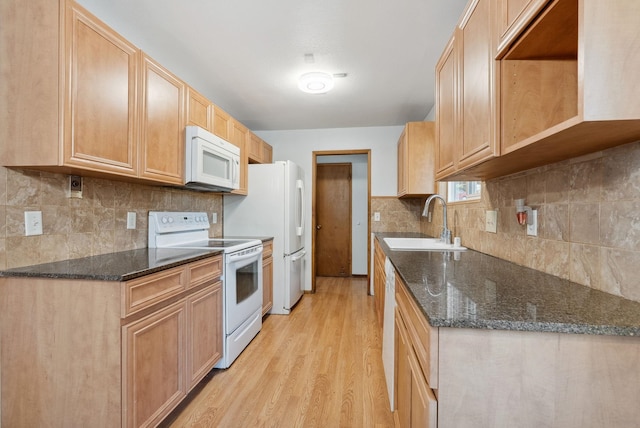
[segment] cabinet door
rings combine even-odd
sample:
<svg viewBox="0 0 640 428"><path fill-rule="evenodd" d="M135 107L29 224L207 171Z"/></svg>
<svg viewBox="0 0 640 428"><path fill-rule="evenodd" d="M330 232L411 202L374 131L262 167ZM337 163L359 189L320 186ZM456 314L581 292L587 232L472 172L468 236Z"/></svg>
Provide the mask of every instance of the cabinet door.
<svg viewBox="0 0 640 428"><path fill-rule="evenodd" d="M96 171L102 171L120 175L135 176L137 172L136 98L136 85L139 53L135 47L71 1L67 11L66 35L67 39L67 88L65 92L64 149L64 164Z"/></svg>
<svg viewBox="0 0 640 428"><path fill-rule="evenodd" d="M498 0L498 20L499 40L497 49L499 52L508 47L540 11L550 0Z"/></svg>
<svg viewBox="0 0 640 428"><path fill-rule="evenodd" d="M227 141L230 141L230 137L231 119L230 115L220 108L214 105L213 108L213 133L219 137Z"/></svg>
<svg viewBox="0 0 640 428"><path fill-rule="evenodd" d="M458 72L457 63L456 39L454 35L450 40L436 66L436 138L436 149L435 153L436 171L436 179L444 177L455 171L455 161L458 143L457 126L457 76Z"/></svg>
<svg viewBox="0 0 640 428"><path fill-rule="evenodd" d="M123 427L155 426L186 396L187 384L185 377L186 317L186 305L184 299L130 324L123 326L122 330L123 352L123 400L124 404Z"/></svg>
<svg viewBox="0 0 640 428"><path fill-rule="evenodd" d="M250 132L249 148L248 153L249 160L258 163L263 163L262 154L263 141L259 137L254 134Z"/></svg>
<svg viewBox="0 0 640 428"><path fill-rule="evenodd" d="M411 367L409 361L410 346L407 333L403 321L396 309L395 320L395 381L396 413L397 411L396 419L400 428L407 428L411 427L411 406L412 402L411 398L412 380Z"/></svg>
<svg viewBox="0 0 640 428"><path fill-rule="evenodd" d="M273 257L271 256L263 259L263 306L262 315L264 316L273 306Z"/></svg>
<svg viewBox="0 0 640 428"><path fill-rule="evenodd" d="M185 117L184 112L185 84L149 57L143 54L141 87L140 154L141 170L139 176L145 178L166 183L183 184L184 156L184 135Z"/></svg>
<svg viewBox="0 0 640 428"><path fill-rule="evenodd" d="M407 190L407 177L408 173L407 162L407 131L406 126L398 140L397 151L397 185L398 195L402 195L406 194Z"/></svg>
<svg viewBox="0 0 640 428"><path fill-rule="evenodd" d="M249 143L249 131L243 124L232 118L231 119L231 128L230 126L231 133L229 141L233 144L240 148L240 189L235 190L231 193L245 195L248 193L248 151L247 147Z"/></svg>
<svg viewBox="0 0 640 428"><path fill-rule="evenodd" d="M262 158L263 163L272 163L273 161L273 151L272 146L265 142L263 142L263 160Z"/></svg>
<svg viewBox="0 0 640 428"><path fill-rule="evenodd" d="M498 142L496 134L497 110L494 94L496 90L495 79L496 62L494 58L494 45L492 4L491 0L475 0L469 6L460 26L458 34L458 43L460 63L460 99L461 105L460 126L461 132L458 165L459 169L484 161L498 154Z"/></svg>
<svg viewBox="0 0 640 428"><path fill-rule="evenodd" d="M222 315L222 293L221 282L219 281L194 294L187 299L188 317L188 337L187 358L188 390L192 389L213 367L222 355L222 338L223 334Z"/></svg>
<svg viewBox="0 0 640 428"><path fill-rule="evenodd" d="M408 363L410 368L411 378L411 427L437 428L437 402L435 397L424 377L417 359L413 353L409 351L408 358Z"/></svg>
<svg viewBox="0 0 640 428"><path fill-rule="evenodd" d="M213 133L213 106L208 99L193 89L189 87L187 93L186 111L187 123L189 125L194 125L199 126Z"/></svg>

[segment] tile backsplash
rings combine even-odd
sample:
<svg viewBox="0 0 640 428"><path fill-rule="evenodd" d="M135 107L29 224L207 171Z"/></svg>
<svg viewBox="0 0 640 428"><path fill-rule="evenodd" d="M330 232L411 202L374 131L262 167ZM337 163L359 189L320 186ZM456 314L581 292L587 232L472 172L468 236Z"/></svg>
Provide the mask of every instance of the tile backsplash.
<svg viewBox="0 0 640 428"><path fill-rule="evenodd" d="M450 204L448 208L448 219L453 236L460 236L464 246L613 294L640 301L640 278L637 269L640 264L640 141L586 156L534 169L483 183L481 201ZM514 199L524 198L528 206L538 210L538 237L527 236L525 227L517 224ZM437 202L431 224L424 218L419 219L421 232L437 236L442 225L442 210ZM485 232L485 210L498 210L497 234Z"/></svg>
<svg viewBox="0 0 640 428"><path fill-rule="evenodd" d="M401 199L394 197L375 197L371 196L371 230L373 233L390 231L399 232L420 232L420 219L424 201L417 199ZM375 221L374 216L375 212L380 213L380 221Z"/></svg>
<svg viewBox="0 0 640 428"><path fill-rule="evenodd" d="M209 193L84 177L82 199L67 197L68 175L0 167L0 269L9 268L146 247L147 243L147 216L149 210L206 211L210 216L213 211L222 219L222 196ZM43 235L25 236L24 211L42 211ZM137 213L136 229L126 229L128 211ZM212 225L210 236L222 236L222 222Z"/></svg>

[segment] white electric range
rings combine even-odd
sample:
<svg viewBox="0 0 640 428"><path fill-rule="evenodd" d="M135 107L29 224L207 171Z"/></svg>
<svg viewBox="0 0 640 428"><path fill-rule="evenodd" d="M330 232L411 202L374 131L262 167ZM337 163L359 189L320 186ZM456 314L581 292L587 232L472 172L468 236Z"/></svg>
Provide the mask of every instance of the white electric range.
<svg viewBox="0 0 640 428"><path fill-rule="evenodd" d="M149 219L148 248L210 249L223 251L224 264L222 278L224 339L223 344L223 357L215 368L228 368L261 329L262 315L262 241L254 239L222 239L209 237L210 222L205 212L183 212L149 211Z"/></svg>

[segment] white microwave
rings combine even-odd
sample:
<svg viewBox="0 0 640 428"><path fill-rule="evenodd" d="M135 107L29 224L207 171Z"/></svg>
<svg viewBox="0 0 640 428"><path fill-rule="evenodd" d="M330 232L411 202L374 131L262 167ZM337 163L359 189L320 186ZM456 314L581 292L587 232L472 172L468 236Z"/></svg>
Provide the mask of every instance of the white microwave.
<svg viewBox="0 0 640 428"><path fill-rule="evenodd" d="M239 188L240 149L234 145L198 126L186 126L186 151L185 186L192 189L221 192L228 192Z"/></svg>

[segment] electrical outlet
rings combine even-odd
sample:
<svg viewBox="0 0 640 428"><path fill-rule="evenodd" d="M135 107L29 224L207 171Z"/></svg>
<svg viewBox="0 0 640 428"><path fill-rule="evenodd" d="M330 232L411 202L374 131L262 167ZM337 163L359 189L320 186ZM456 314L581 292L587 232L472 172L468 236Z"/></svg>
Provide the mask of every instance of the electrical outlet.
<svg viewBox="0 0 640 428"><path fill-rule="evenodd" d="M127 215L127 229L136 229L136 212L128 212Z"/></svg>
<svg viewBox="0 0 640 428"><path fill-rule="evenodd" d="M70 175L69 178L69 198L82 198L82 176Z"/></svg>
<svg viewBox="0 0 640 428"><path fill-rule="evenodd" d="M217 212L213 212L212 215L212 223L215 224L218 222L218 216Z"/></svg>
<svg viewBox="0 0 640 428"><path fill-rule="evenodd" d="M25 211L25 236L39 235L43 235L42 216L42 211Z"/></svg>
<svg viewBox="0 0 640 428"><path fill-rule="evenodd" d="M488 232L493 233L497 233L497 211L486 211L485 226L485 231Z"/></svg>
<svg viewBox="0 0 640 428"><path fill-rule="evenodd" d="M376 222L380 221L380 212L374 212L374 221L376 221Z"/></svg>
<svg viewBox="0 0 640 428"><path fill-rule="evenodd" d="M537 210L531 210L529 214L529 216L527 224L527 235L530 236L537 236L538 223L537 218ZM531 224L528 223L530 222Z"/></svg>

